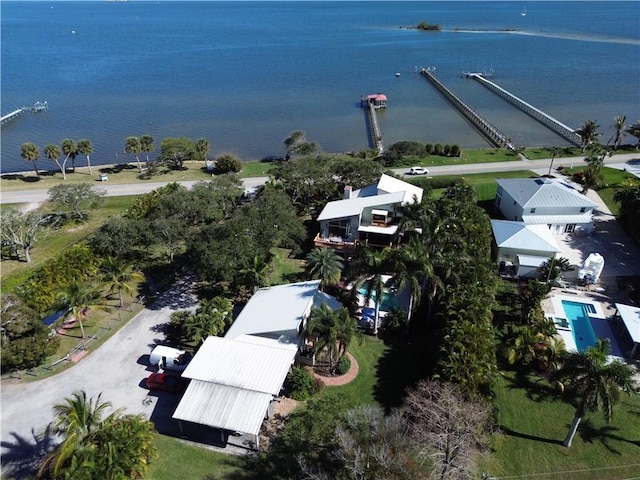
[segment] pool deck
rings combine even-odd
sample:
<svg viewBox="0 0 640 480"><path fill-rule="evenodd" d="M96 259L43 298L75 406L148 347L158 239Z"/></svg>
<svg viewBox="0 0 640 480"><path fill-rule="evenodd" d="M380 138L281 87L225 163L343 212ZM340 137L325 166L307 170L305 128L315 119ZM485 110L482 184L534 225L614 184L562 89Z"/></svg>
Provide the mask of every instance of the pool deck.
<svg viewBox="0 0 640 480"><path fill-rule="evenodd" d="M609 338L611 346L611 357L624 360L624 356L618 344L608 319L615 313L615 302L605 295L601 293L577 290L557 289L553 289L550 296L544 300L542 304L545 316L560 319L566 319L565 311L562 305L563 300L591 305L595 308L595 313L589 313L589 319L592 327L597 338ZM570 328L566 328L558 327L558 333L564 341L567 351L577 351L577 347Z"/></svg>

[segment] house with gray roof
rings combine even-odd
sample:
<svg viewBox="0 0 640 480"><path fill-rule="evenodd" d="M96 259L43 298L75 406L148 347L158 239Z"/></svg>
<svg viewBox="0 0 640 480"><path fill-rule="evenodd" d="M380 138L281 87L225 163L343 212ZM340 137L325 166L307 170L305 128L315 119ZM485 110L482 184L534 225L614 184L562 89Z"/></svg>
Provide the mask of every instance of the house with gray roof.
<svg viewBox="0 0 640 480"><path fill-rule="evenodd" d="M352 252L357 243L362 243L380 246L392 245L397 239L397 230L400 217L397 210L399 206L422 201L423 189L388 175L383 174L377 183L353 191L349 185L345 187L343 199L327 203L317 219L320 225L320 230L314 241L315 247L327 247L343 252Z"/></svg>
<svg viewBox="0 0 640 480"><path fill-rule="evenodd" d="M498 186L494 203L507 220L520 221L527 225L540 224L546 225L554 235L571 234L587 234L593 231L593 210L597 205L570 185L557 179L539 178L528 178L526 179L496 179Z"/></svg>
<svg viewBox="0 0 640 480"><path fill-rule="evenodd" d="M536 276L538 267L558 254L561 250L549 228L543 224L528 225L523 222L504 220L491 220L493 235L492 249L494 257L500 266L501 270L505 270L505 267L512 267L513 274L520 277L529 277Z"/></svg>

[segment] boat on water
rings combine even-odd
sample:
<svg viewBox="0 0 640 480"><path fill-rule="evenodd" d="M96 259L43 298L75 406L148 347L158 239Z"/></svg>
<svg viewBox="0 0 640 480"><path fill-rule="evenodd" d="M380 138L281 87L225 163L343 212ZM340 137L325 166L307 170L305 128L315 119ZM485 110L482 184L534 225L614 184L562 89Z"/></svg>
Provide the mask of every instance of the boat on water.
<svg viewBox="0 0 640 480"><path fill-rule="evenodd" d="M597 283L604 267L604 259L602 255L598 253L591 253L585 260L582 267L578 271L578 280L585 283L593 284Z"/></svg>
<svg viewBox="0 0 640 480"><path fill-rule="evenodd" d="M523 9L522 13L521 11L521 16L523 16L523 17L527 15L526 9L526 5Z"/></svg>
<svg viewBox="0 0 640 480"><path fill-rule="evenodd" d="M402 75L398 72L397 72L394 74L396 77L400 77Z"/></svg>

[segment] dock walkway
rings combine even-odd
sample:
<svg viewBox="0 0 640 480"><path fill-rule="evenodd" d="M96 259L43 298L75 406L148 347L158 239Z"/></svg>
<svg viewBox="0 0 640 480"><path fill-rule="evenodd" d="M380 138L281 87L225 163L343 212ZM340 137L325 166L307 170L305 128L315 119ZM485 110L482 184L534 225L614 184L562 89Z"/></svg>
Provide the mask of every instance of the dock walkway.
<svg viewBox="0 0 640 480"><path fill-rule="evenodd" d="M387 104L387 97L382 94L373 94L366 97L361 97L361 106L366 106L368 110L368 115L371 139L373 145L377 150L380 155L384 152L383 138L377 115L377 110L381 108L386 108Z"/></svg>
<svg viewBox="0 0 640 480"><path fill-rule="evenodd" d="M475 73L471 73L466 76L475 80L525 113L578 147L582 145L582 137L569 127L544 112L533 106L479 74Z"/></svg>
<svg viewBox="0 0 640 480"><path fill-rule="evenodd" d="M5 115L0 118L0 125L3 125L15 119L21 115L26 112L37 112L44 111L48 110L48 105L47 101L42 102L38 101L33 106L29 107L21 107Z"/></svg>
<svg viewBox="0 0 640 480"><path fill-rule="evenodd" d="M503 148L507 148L513 151L517 151L517 146L512 143L509 137L494 126L490 122L462 100L439 80L435 76L430 69L423 68L420 73L431 82L462 114L481 133L485 136L490 143L497 147Z"/></svg>

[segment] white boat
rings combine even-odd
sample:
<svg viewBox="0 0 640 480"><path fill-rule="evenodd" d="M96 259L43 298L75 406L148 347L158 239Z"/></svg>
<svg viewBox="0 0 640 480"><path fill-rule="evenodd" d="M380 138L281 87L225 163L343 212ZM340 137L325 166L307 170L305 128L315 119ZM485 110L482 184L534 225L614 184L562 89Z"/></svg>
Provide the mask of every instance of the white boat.
<svg viewBox="0 0 640 480"><path fill-rule="evenodd" d="M398 72L396 72L395 75L397 77L399 77L401 74Z"/></svg>
<svg viewBox="0 0 640 480"><path fill-rule="evenodd" d="M521 16L523 16L523 17L527 15L526 9L526 5L523 9L523 13L522 11Z"/></svg>
<svg viewBox="0 0 640 480"><path fill-rule="evenodd" d="M597 283L604 267L604 259L602 255L598 253L591 253L586 259L582 267L578 272L578 280L592 284Z"/></svg>

